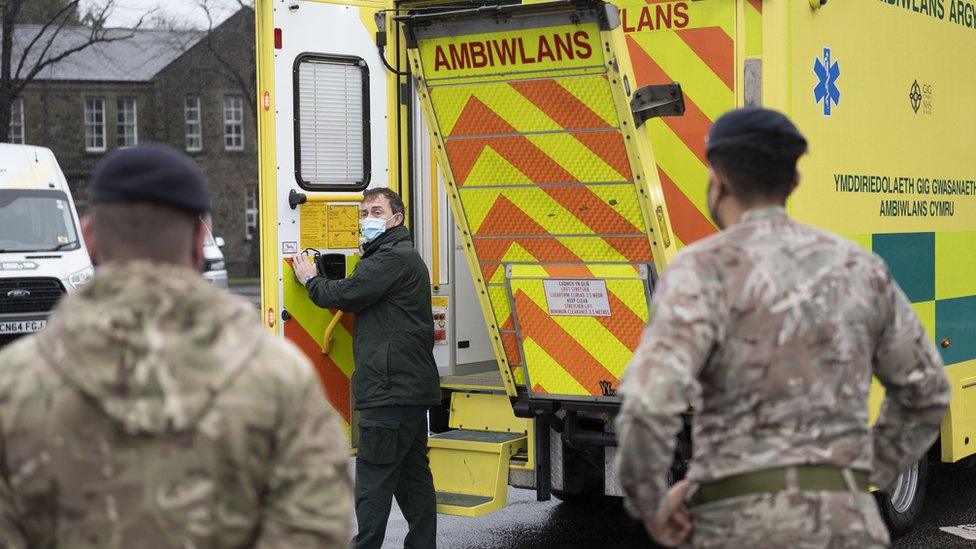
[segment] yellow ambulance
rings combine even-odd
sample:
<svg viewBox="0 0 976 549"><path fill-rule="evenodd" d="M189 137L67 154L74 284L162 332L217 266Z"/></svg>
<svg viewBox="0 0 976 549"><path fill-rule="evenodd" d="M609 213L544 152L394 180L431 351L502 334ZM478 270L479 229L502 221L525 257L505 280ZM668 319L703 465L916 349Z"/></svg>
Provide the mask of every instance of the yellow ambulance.
<svg viewBox="0 0 976 549"><path fill-rule="evenodd" d="M531 3L361 0L257 0L263 316L269 328L295 342L315 362L326 393L345 421L353 449L357 440L355 403L350 399L352 315L317 309L294 280L289 260L299 250L317 249L329 277L347 276L358 260L357 202L367 187L388 186L404 195L415 243L431 270L435 354L442 379L443 405L431 411L430 456L440 512L475 517L504 507L508 485L537 491L539 499L573 500L620 496L612 420L620 404L615 389L640 338L656 276L680 247L716 232L704 206L707 178L704 137L713 119L739 105L762 105L786 112L810 139L812 152L802 161L803 182L788 207L795 218L842 234L885 258L941 352L953 383L952 403L931 458L954 463L976 452L976 309L976 157L971 151L976 125L976 103L969 94L976 76L976 4L969 0L910 2L854 0L634 0ZM928 459L903 474L894 490L878 498L893 531L909 529L925 497ZM672 474L681 475L692 448L685 433Z"/></svg>

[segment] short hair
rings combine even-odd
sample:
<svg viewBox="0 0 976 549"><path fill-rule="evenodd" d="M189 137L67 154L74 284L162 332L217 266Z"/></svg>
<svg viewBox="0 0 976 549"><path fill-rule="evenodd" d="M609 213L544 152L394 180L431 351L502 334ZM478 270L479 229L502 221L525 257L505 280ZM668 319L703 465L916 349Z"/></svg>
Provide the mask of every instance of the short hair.
<svg viewBox="0 0 976 549"><path fill-rule="evenodd" d="M399 194L389 188L383 187L376 187L365 190L363 194L363 203L371 202L378 197L385 197L389 204L393 215L398 213L405 214L405 206Z"/></svg>
<svg viewBox="0 0 976 549"><path fill-rule="evenodd" d="M708 151L707 158L712 167L727 179L735 195L748 203L761 198L774 199L785 199L790 194L796 174L796 167L798 160L807 150L807 144L801 137L785 134L765 134L744 136L727 140L715 146Z"/></svg>
<svg viewBox="0 0 976 549"><path fill-rule="evenodd" d="M91 216L99 253L105 261L116 260L146 259L161 262L180 263L193 251L202 223L198 215L167 206L143 202L131 203L100 203L91 205Z"/></svg>

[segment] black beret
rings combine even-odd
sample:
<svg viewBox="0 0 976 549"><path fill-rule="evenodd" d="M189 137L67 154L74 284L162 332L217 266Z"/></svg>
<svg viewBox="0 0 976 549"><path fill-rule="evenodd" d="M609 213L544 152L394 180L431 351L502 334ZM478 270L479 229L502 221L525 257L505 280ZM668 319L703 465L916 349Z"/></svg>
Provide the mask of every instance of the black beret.
<svg viewBox="0 0 976 549"><path fill-rule="evenodd" d="M188 157L170 146L158 144L150 144L117 150L106 156L94 170L89 191L90 203L127 203L142 202L168 206L198 215L210 212L212 204L209 188L199 167Z"/></svg>
<svg viewBox="0 0 976 549"><path fill-rule="evenodd" d="M806 140L793 123L783 114L777 111L758 107L747 107L728 112L715 121L706 138L706 149L710 151L719 144L730 142L742 137L767 136L792 136L797 138L805 144Z"/></svg>

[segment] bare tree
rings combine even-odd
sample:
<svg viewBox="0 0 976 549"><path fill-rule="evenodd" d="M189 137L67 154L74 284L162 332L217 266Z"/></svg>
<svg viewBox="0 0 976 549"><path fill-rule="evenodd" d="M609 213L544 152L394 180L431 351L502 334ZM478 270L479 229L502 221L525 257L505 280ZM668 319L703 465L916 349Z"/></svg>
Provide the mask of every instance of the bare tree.
<svg viewBox="0 0 976 549"><path fill-rule="evenodd" d="M231 7L238 11L242 9L254 10L251 0L228 0L224 2L220 0L198 0L198 4L205 14L208 24L205 43L210 53L221 67L221 73L232 81L236 83L248 104L251 116L256 117L257 113L256 68L255 51L253 47L247 49L245 63L235 64L226 51L215 44L214 39L215 17L217 11L224 7Z"/></svg>
<svg viewBox="0 0 976 549"><path fill-rule="evenodd" d="M59 8L51 10L42 23L35 27L17 29L17 25L28 11L27 4L36 0L0 0L0 142L8 140L12 105L27 86L45 69L93 45L130 39L143 23L142 19L131 29L108 29L106 23L116 5L116 0L103 0L94 4L83 19L85 26L75 26L81 0L67 0ZM70 33L72 40L64 40Z"/></svg>

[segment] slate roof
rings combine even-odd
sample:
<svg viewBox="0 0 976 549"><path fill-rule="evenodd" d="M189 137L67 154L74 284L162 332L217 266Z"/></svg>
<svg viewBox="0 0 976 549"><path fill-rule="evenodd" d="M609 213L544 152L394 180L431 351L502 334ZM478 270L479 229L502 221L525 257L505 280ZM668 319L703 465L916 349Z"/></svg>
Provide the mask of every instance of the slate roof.
<svg viewBox="0 0 976 549"><path fill-rule="evenodd" d="M148 29L133 30L123 29L106 29L107 37L130 37L115 41L94 44L46 68L37 76L36 80L102 81L119 82L146 82L204 37L206 33L199 31L179 31ZM66 27L59 33L45 58L49 58L84 43L89 37L91 29L86 27ZM43 27L39 25L18 25L14 32L14 48L13 65L15 70L23 50L41 31ZM48 40L42 37L32 48L25 64L25 71L40 54Z"/></svg>

